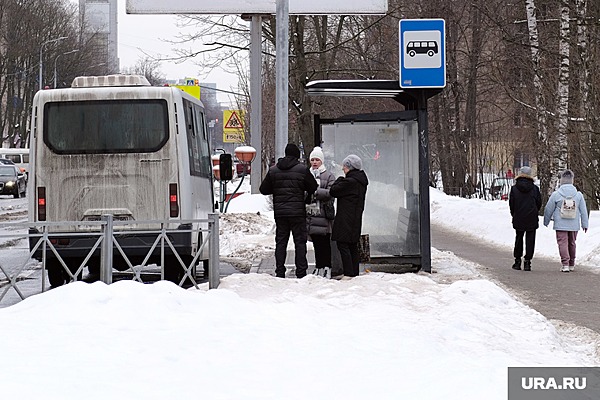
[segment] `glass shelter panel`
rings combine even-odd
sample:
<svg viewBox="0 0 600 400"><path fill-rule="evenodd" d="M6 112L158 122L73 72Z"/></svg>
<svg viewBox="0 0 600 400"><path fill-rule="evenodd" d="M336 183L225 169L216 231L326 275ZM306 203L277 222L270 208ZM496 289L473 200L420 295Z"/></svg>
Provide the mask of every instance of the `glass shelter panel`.
<svg viewBox="0 0 600 400"><path fill-rule="evenodd" d="M418 130L416 121L371 122L359 122L353 121L322 125L322 145L328 169L338 176L344 175L340 165L348 154L357 154L362 160L369 181L364 212L362 234L370 234L371 258L395 256L420 256L419 223L419 191Z"/></svg>

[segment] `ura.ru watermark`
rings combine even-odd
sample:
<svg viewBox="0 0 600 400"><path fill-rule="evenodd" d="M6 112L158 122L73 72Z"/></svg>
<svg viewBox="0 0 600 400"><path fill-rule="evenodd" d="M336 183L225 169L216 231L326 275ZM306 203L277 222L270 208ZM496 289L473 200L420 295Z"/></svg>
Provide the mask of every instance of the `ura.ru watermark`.
<svg viewBox="0 0 600 400"><path fill-rule="evenodd" d="M508 367L508 400L579 400L600 399L600 368L584 367Z"/></svg>
<svg viewBox="0 0 600 400"><path fill-rule="evenodd" d="M557 378L551 377L547 378L543 377L522 377L521 382L521 387L526 390L535 390L539 389L548 390L582 390L586 388L587 378L585 377L567 377Z"/></svg>

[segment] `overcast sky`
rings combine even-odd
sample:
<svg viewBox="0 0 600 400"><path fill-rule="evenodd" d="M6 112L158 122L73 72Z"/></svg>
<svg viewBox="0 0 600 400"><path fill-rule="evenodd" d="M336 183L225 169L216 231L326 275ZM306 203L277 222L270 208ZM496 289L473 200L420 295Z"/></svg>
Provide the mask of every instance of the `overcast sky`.
<svg viewBox="0 0 600 400"><path fill-rule="evenodd" d="M165 41L175 38L179 31L176 25L176 15L134 15L125 13L126 0L118 0L118 53L121 68L133 67L138 60L148 55L159 58L165 58L176 55L172 50L173 45ZM218 89L236 91L238 80L237 75L229 74L222 70L214 70L205 76L199 74L199 67L190 61L179 63L165 61L161 63L160 69L167 79L178 79L188 77L197 77L201 82L216 83ZM218 93L218 99L222 102L230 101L228 94ZM75 4L79 4L79 0L72 0Z"/></svg>

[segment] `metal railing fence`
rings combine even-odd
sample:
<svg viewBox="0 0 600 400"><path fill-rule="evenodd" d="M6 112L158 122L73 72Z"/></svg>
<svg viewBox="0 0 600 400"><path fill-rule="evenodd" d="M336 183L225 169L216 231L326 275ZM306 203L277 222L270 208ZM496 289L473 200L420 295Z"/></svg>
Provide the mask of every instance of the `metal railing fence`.
<svg viewBox="0 0 600 400"><path fill-rule="evenodd" d="M122 221L113 219L112 214L103 215L100 221L31 222L20 222L0 223L0 253L11 250L4 247L1 243L16 243L22 240L27 240L29 253L25 260L18 265L14 265L15 260L6 261L14 257L0 257L0 303L12 288L21 300L27 297L25 291L21 290L24 282L29 280L20 276L36 255L41 265L41 280L40 291L34 291L33 295L48 290L46 282L47 278L47 263L51 257L56 259L70 281L77 281L92 258L96 257L99 249L100 280L108 284L113 282L113 264L115 252L126 262L126 269L119 271L123 274L131 274L131 280L145 283L142 274L156 275L156 267L160 267L160 280L165 279L166 253L172 263L176 260L183 273L177 284L183 286L190 283L198 289L197 273L194 273L199 266L200 257L208 247L209 258L208 277L209 289L217 288L220 282L219 259L219 213L210 213L208 219L186 220ZM59 236L62 240L85 237L94 241L74 272L66 263L56 242ZM137 234L155 238L140 264L131 261L127 251L119 242L120 237L133 237ZM182 257L173 242L172 236L188 233L202 239L193 258ZM66 226L77 227L82 231L76 232L61 232L53 229ZM160 255L160 263L150 263L151 259L155 259L158 251ZM157 229L140 229L135 226L157 226ZM40 233L33 233L29 228L33 228ZM18 231L12 234L3 232ZM48 258L48 252L53 254Z"/></svg>

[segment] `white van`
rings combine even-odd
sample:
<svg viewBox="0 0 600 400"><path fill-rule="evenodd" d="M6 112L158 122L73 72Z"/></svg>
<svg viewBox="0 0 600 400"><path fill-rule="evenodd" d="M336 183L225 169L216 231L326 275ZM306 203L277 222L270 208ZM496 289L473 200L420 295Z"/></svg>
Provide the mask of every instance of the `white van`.
<svg viewBox="0 0 600 400"><path fill-rule="evenodd" d="M70 88L43 90L36 94L33 102L30 139L29 222L98 221L103 214L112 214L116 221L147 221L170 220L169 229L192 229L191 224L177 221L205 219L214 211L211 155L203 105L200 100L174 87L152 87L144 77L132 75L76 77ZM91 236L72 236L76 232L86 232L84 227L48 224L48 232L72 234L54 241L61 258L77 270L97 239ZM131 263L141 262L151 249L157 237L156 233L126 235L117 239ZM194 258L202 243L201 233L179 232L171 238L177 253L186 263ZM47 267L51 286L58 286L69 279L52 252L47 252ZM183 275L179 263L173 261L176 256L169 250L167 266L178 265L178 271L164 271L176 280ZM159 230L160 223L133 224L115 229ZM91 274L99 272L99 251L86 263ZM200 258L208 269L208 251L204 250ZM151 260L160 259L160 249L154 249ZM114 256L122 261L120 254L115 251ZM30 248L36 243L30 239ZM33 227L31 233L39 233Z"/></svg>
<svg viewBox="0 0 600 400"><path fill-rule="evenodd" d="M27 174L29 170L29 148L0 148L0 158L7 159L12 161L19 167L22 172Z"/></svg>

